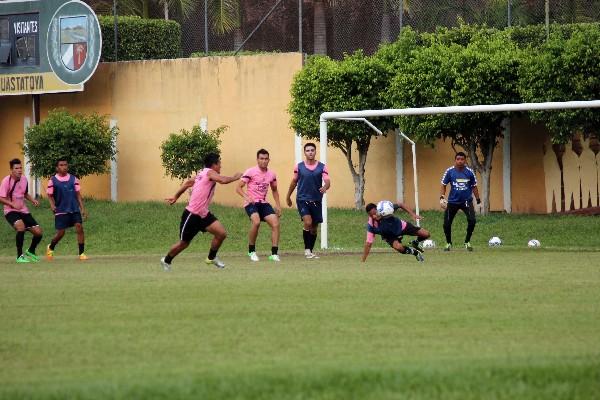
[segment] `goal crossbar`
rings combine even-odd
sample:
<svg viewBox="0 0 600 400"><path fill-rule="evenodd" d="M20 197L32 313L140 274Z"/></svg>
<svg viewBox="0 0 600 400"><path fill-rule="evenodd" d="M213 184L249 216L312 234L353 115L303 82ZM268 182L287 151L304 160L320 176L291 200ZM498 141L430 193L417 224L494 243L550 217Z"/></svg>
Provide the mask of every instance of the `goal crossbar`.
<svg viewBox="0 0 600 400"><path fill-rule="evenodd" d="M437 114L471 113L486 112L507 112L574 109L583 108L600 108L600 100L591 100L587 101L546 102L538 103L501 104L489 105L452 106L394 109L350 111L324 112L320 115L320 162L327 163L327 144L328 140L327 127L328 120L358 120L364 122L377 132L382 132L365 118L380 117L408 116ZM328 249L328 228L327 195L325 194L322 201L322 206L323 222L321 226L321 248ZM412 143L414 149L414 142L407 137L404 133L400 132L401 136Z"/></svg>

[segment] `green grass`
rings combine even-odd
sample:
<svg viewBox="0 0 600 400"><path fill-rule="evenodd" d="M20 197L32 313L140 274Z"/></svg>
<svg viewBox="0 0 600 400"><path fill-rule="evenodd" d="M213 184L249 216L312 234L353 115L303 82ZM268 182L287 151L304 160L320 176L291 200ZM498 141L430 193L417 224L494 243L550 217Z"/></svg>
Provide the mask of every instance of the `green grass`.
<svg viewBox="0 0 600 400"><path fill-rule="evenodd" d="M252 263L243 256L247 220L240 210L214 208L231 233L222 258L229 264L223 271L199 263L206 253L207 238L200 238L194 246L175 260L172 273L163 273L156 260L176 238L180 209L151 203L125 205L89 201L91 217L86 225L90 262L78 263L72 234L57 248L60 255L52 262L17 266L12 256L13 236L7 224L0 231L3 255L0 259L0 398L22 399L152 399L484 399L600 399L600 254L598 250L597 218L493 215L482 219L475 236L476 251L427 251L425 263L417 263L414 258L382 250L363 264L358 253L332 252L315 261L304 260L297 252L298 220L293 211L284 215L283 263ZM359 250L364 239L364 214L334 209L331 222L334 246ZM425 223L440 243L441 214L427 213ZM492 232L502 237L507 246L490 250L485 244ZM542 241L544 248L532 251L523 247L532 234ZM36 210L34 215L50 233L48 210ZM465 228L459 214L455 231Z"/></svg>

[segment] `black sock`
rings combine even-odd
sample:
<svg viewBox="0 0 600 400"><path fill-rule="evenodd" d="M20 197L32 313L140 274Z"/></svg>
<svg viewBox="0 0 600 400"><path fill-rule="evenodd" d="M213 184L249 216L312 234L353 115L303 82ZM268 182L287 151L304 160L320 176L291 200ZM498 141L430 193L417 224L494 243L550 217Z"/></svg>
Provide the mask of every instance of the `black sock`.
<svg viewBox="0 0 600 400"><path fill-rule="evenodd" d="M42 235L38 235L40 236L33 236L33 238L30 246L28 251L33 254L35 254L36 248L42 239Z"/></svg>
<svg viewBox="0 0 600 400"><path fill-rule="evenodd" d="M84 253L84 247L85 247L84 243L79 243L78 245L79 249L79 253L80 255Z"/></svg>
<svg viewBox="0 0 600 400"><path fill-rule="evenodd" d="M18 231L16 234L16 243L17 253L17 257L20 257L22 254L23 256L23 248L25 232L23 231Z"/></svg>
<svg viewBox="0 0 600 400"><path fill-rule="evenodd" d="M256 251L256 247L255 245L251 245L249 244L248 248L248 252L251 253Z"/></svg>
<svg viewBox="0 0 600 400"><path fill-rule="evenodd" d="M272 254L273 255L277 255L278 253L278 246L272 246L271 250Z"/></svg>
<svg viewBox="0 0 600 400"><path fill-rule="evenodd" d="M174 257L173 257L168 254L167 254L164 259L164 260L167 264L171 264L172 261Z"/></svg>
<svg viewBox="0 0 600 400"><path fill-rule="evenodd" d="M303 230L303 234L304 246L305 249L309 249L312 247L310 246L311 240L311 235L309 231Z"/></svg>
<svg viewBox="0 0 600 400"><path fill-rule="evenodd" d="M218 250L219 249L215 249L211 248L209 252L208 259L210 260L214 260L217 254Z"/></svg>
<svg viewBox="0 0 600 400"><path fill-rule="evenodd" d="M56 241L53 239L50 244L49 246L50 250L54 250L56 245L57 245L58 241Z"/></svg>
<svg viewBox="0 0 600 400"><path fill-rule="evenodd" d="M405 247L404 254L411 255L416 255L417 251L418 250L409 247Z"/></svg>
<svg viewBox="0 0 600 400"><path fill-rule="evenodd" d="M310 236L310 248L311 252L313 251L317 238L317 233L313 234L309 232Z"/></svg>

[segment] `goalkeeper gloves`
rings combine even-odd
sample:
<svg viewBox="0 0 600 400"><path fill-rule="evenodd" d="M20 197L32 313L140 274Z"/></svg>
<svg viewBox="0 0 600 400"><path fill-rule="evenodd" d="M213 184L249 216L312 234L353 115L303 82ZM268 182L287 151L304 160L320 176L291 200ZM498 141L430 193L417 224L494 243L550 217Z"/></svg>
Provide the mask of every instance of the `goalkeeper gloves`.
<svg viewBox="0 0 600 400"><path fill-rule="evenodd" d="M446 201L445 196L441 195L443 196L440 196L440 207L445 210L447 207L447 199Z"/></svg>

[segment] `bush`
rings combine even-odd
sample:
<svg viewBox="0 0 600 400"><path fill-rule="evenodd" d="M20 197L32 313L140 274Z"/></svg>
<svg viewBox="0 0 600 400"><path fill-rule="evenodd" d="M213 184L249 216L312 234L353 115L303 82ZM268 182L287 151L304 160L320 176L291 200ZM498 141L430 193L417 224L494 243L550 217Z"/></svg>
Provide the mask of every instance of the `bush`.
<svg viewBox="0 0 600 400"><path fill-rule="evenodd" d="M183 180L188 178L194 173L204 168L203 160L206 155L211 152L220 153L219 146L221 143L219 137L228 127L222 126L215 130L209 131L202 130L199 125L195 125L190 132L182 128L179 134L173 133L160 145L162 164L166 171L167 176Z"/></svg>
<svg viewBox="0 0 600 400"><path fill-rule="evenodd" d="M181 56L181 28L177 21L157 19L144 19L134 16L119 16L118 21L118 61L154 59L173 59ZM103 40L101 61L115 61L114 56L114 16L98 16Z"/></svg>
<svg viewBox="0 0 600 400"><path fill-rule="evenodd" d="M118 133L117 128L110 128L106 117L95 114L91 115L76 114L74 115L63 109L58 109L50 112L47 118L38 125L30 127L25 134L24 154L29 158L31 165L31 174L37 177L48 177L54 174L57 159L65 157L68 161L70 172L80 178L92 174L102 174L111 170L107 162L116 156L116 147L113 140Z"/></svg>

